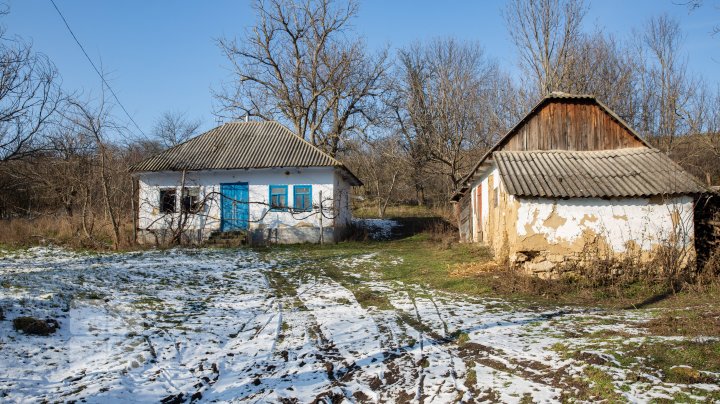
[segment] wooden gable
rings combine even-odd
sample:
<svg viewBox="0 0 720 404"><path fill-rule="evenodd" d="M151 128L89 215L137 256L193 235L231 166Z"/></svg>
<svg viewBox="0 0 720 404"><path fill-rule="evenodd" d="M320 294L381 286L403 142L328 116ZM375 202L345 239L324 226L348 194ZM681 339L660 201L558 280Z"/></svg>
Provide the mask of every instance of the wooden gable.
<svg viewBox="0 0 720 404"><path fill-rule="evenodd" d="M457 202L468 189L480 167L489 167L493 152L503 150L512 151L559 150L584 151L595 151L642 147L652 148L630 126L605 105L594 97L589 95L576 95L556 92L546 96L516 125L491 148L480 160L473 169L461 182L451 200Z"/></svg>
<svg viewBox="0 0 720 404"><path fill-rule="evenodd" d="M639 138L622 120L593 98L587 97L568 98L548 97L542 102L505 137L495 150L523 151L548 150L593 151L641 147L647 147L646 143Z"/></svg>

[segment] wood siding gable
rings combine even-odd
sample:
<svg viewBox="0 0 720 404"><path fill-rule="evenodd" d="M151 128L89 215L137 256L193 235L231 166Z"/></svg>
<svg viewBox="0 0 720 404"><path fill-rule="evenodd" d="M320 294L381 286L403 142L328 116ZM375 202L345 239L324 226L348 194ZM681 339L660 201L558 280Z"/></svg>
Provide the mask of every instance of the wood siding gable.
<svg viewBox="0 0 720 404"><path fill-rule="evenodd" d="M574 95L562 93L552 93L545 97L483 156L472 170L461 182L451 200L457 203L470 186L481 167L488 167L493 152L502 150L511 151L560 150L581 151L593 151L643 147L653 148L643 139L620 117L592 95Z"/></svg>
<svg viewBox="0 0 720 404"><path fill-rule="evenodd" d="M505 150L512 151L554 150L587 151L612 150L617 149L643 147L647 146L632 130L602 107L594 99L574 99L558 98L551 99L535 110L524 119L508 135L493 151Z"/></svg>

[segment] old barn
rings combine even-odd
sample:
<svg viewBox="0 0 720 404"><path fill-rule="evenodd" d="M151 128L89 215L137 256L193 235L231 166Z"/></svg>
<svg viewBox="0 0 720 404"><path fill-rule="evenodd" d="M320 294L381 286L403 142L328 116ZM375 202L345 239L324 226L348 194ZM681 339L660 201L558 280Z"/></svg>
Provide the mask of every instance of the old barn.
<svg viewBox="0 0 720 404"><path fill-rule="evenodd" d="M529 113L483 156L453 196L462 241L484 243L492 247L497 259L504 260L541 276L553 276L562 265L586 262L590 257L651 259L653 253L668 246L679 252L682 261L693 257L695 197L705 191L703 185L664 154L647 143L620 117L593 96L552 93L541 100Z"/></svg>

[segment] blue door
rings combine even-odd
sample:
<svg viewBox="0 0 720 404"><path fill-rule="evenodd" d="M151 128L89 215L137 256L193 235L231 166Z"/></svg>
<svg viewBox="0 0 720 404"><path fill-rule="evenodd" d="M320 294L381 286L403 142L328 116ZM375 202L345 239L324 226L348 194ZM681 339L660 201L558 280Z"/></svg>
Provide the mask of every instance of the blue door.
<svg viewBox="0 0 720 404"><path fill-rule="evenodd" d="M227 184L221 184L221 231L226 232L226 231L247 230L249 218L249 198L248 183L229 183Z"/></svg>

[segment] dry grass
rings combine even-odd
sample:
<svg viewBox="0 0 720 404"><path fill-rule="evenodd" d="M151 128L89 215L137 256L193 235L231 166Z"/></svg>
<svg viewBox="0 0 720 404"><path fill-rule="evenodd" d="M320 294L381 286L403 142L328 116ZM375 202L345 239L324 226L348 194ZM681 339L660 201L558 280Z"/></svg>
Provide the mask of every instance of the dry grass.
<svg viewBox="0 0 720 404"><path fill-rule="evenodd" d="M0 245L15 247L24 247L38 245L58 245L73 248L107 250L112 248L112 229L109 221L100 220L96 219L91 227L87 227L87 233L83 228L81 218L62 215L54 216L46 215L32 219L22 218L0 220ZM121 248L129 248L133 245L132 224L127 224L121 228Z"/></svg>
<svg viewBox="0 0 720 404"><path fill-rule="evenodd" d="M451 207L431 207L415 205L396 205L396 206L387 206L384 217L387 218L418 218L441 217L451 222L453 215ZM373 204L362 204L353 208L353 216L359 218L375 218L379 217L379 211L377 205Z"/></svg>
<svg viewBox="0 0 720 404"><path fill-rule="evenodd" d="M683 308L715 304L720 295L720 284L715 276L712 282L704 282L684 283L673 288L664 282L658 282L656 276L645 278L621 278L616 281L599 283L595 280L589 279L573 274L566 274L556 279L542 279L487 260L457 263L447 266L446 276L460 283L470 282L484 286L485 293L496 296L513 297L523 300L541 302L549 304L562 304L632 309L650 307Z"/></svg>
<svg viewBox="0 0 720 404"><path fill-rule="evenodd" d="M682 336L691 337L714 336L720 336L720 312L717 307L696 307L692 309L677 309L663 312L648 322L640 325L653 335L666 336Z"/></svg>
<svg viewBox="0 0 720 404"><path fill-rule="evenodd" d="M485 262L473 262L463 263L452 266L449 272L449 276L457 278L468 278L478 276L482 274L495 273L500 270L500 266L493 261L489 261Z"/></svg>

